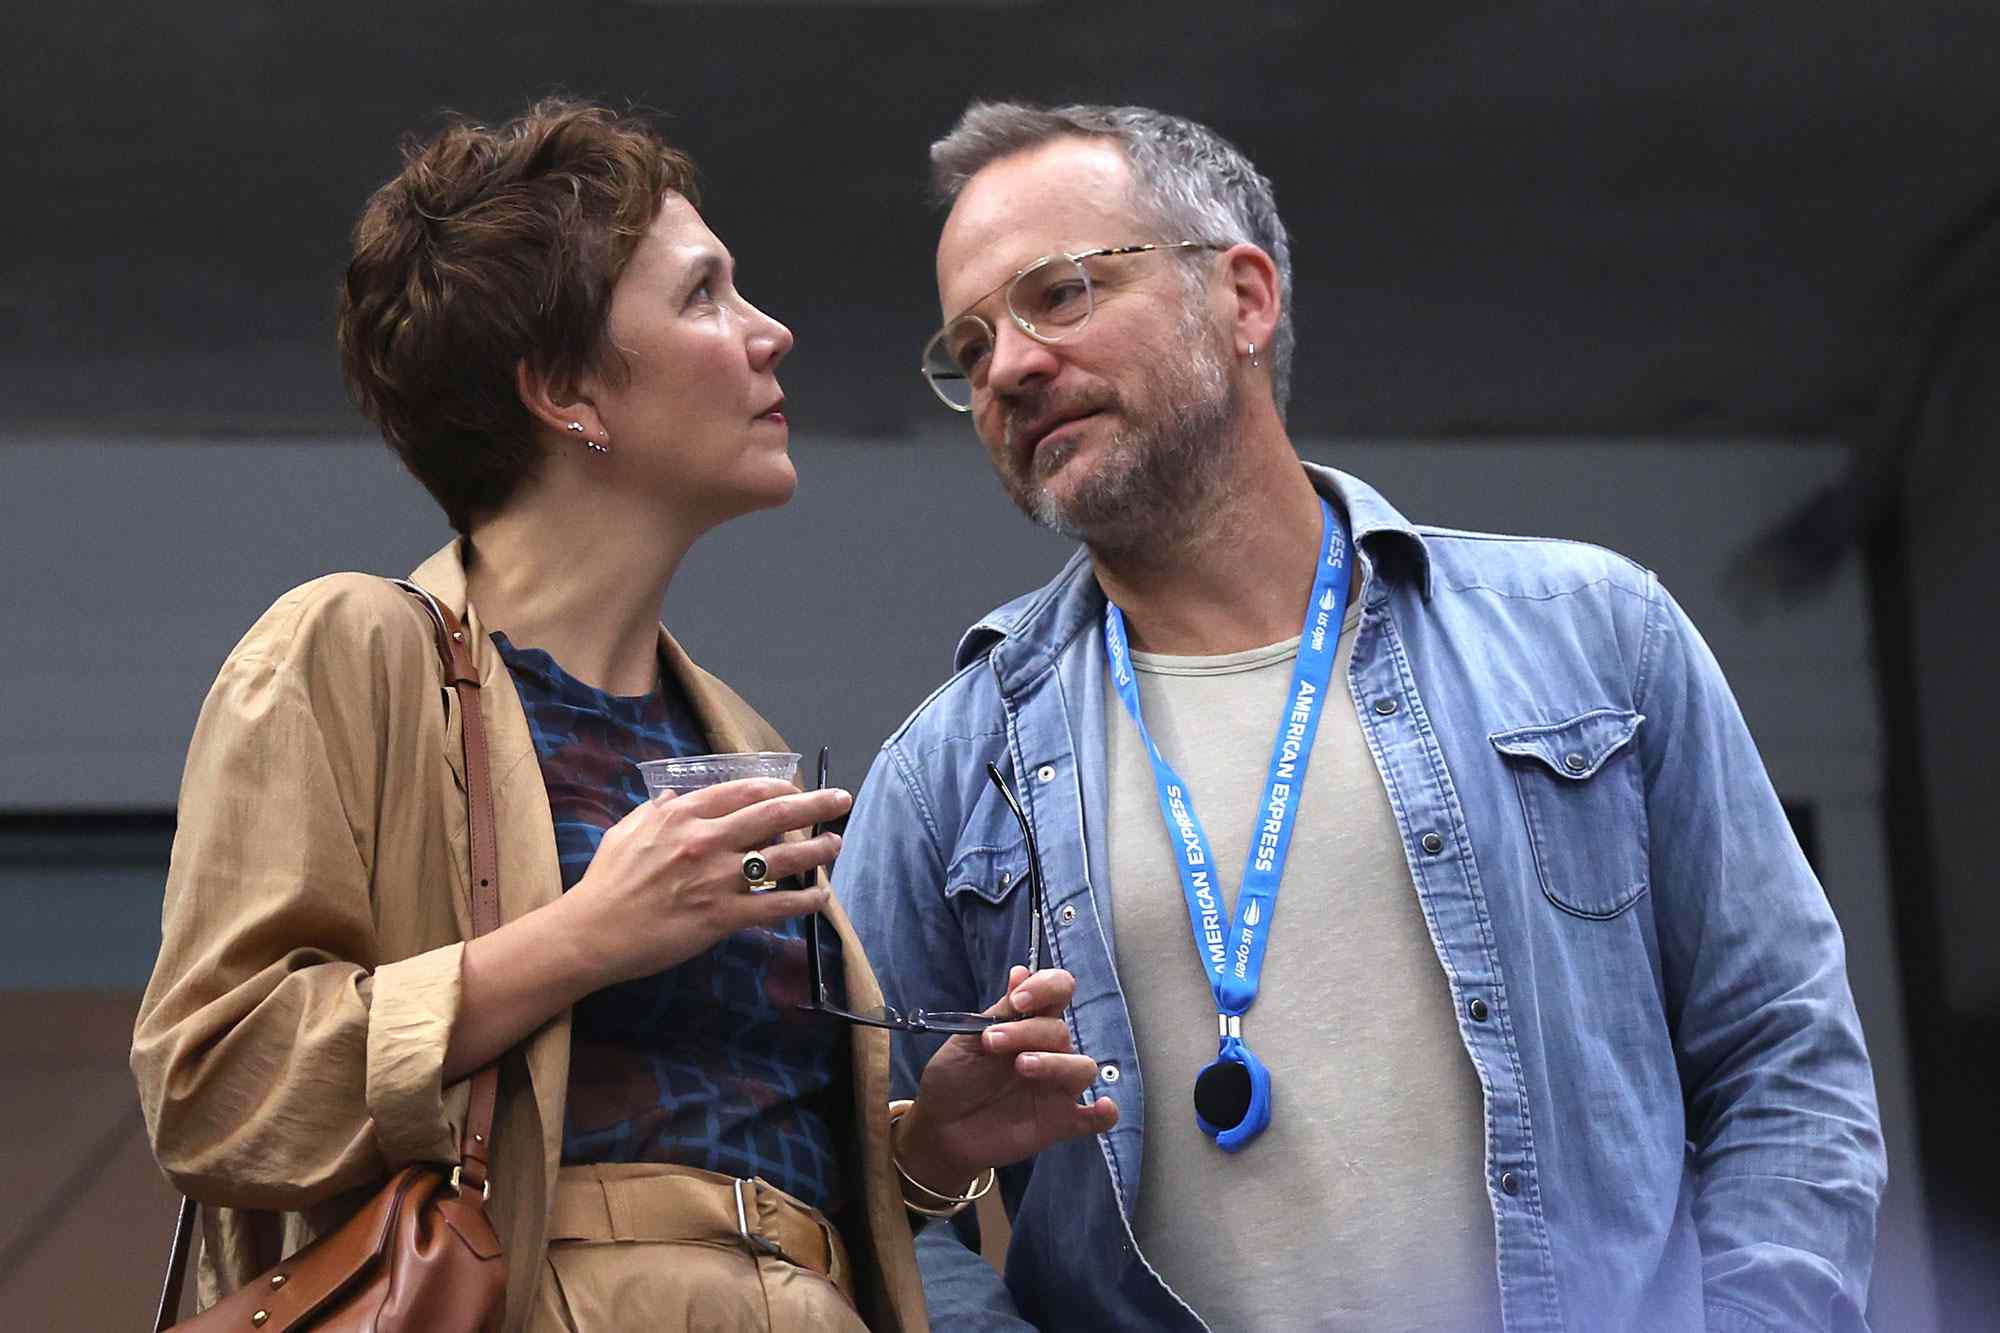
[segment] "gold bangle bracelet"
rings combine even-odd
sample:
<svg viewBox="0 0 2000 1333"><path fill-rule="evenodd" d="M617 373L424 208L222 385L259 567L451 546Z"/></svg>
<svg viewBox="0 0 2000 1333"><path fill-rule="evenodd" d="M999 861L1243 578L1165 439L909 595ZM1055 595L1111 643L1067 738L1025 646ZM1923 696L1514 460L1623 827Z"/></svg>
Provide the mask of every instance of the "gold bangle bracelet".
<svg viewBox="0 0 2000 1333"><path fill-rule="evenodd" d="M966 1193L959 1195L945 1194L917 1180L908 1173L894 1153L894 1126L914 1104L908 1098L890 1102L889 1110L892 1156L898 1174L907 1185L936 1202L938 1207L911 1201L906 1195L903 1201L910 1211L932 1218L950 1218L991 1191L997 1180L997 1171L990 1166L970 1182Z"/></svg>

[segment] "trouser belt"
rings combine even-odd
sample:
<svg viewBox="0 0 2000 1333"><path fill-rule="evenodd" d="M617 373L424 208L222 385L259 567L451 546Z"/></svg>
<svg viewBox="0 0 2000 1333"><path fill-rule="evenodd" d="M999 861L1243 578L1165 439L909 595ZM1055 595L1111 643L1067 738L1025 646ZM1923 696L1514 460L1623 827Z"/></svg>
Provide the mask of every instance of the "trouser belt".
<svg viewBox="0 0 2000 1333"><path fill-rule="evenodd" d="M759 1178L741 1179L680 1165L640 1163L566 1166L559 1170L549 1220L548 1241L682 1242L739 1245L825 1275L853 1297L852 1279L844 1246L836 1229L820 1212Z"/></svg>

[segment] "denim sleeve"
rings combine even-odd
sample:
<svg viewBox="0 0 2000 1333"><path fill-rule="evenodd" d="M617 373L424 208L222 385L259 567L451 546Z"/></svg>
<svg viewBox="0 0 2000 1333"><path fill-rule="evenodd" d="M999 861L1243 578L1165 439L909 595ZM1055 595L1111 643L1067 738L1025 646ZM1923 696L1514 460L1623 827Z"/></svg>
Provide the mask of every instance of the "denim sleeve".
<svg viewBox="0 0 2000 1333"><path fill-rule="evenodd" d="M982 1010L957 924L943 894L944 863L932 805L894 741L879 753L850 813L834 884L889 1002L902 1008ZM916 1250L932 1326L957 1330L1020 1330L1034 1327L1020 1317L1003 1282L955 1226L933 1222L917 1235ZM939 1042L899 1033L892 1042L892 1096L914 1098L923 1067Z"/></svg>
<svg viewBox="0 0 2000 1333"><path fill-rule="evenodd" d="M1885 1166L1872 1073L1845 970L1842 933L1796 841L1739 710L1707 646L1670 595L1653 583L1635 694L1646 773L1653 910L1697 1181L1694 1213L1701 1244L1709 1328L1865 1330L1865 1308Z"/></svg>

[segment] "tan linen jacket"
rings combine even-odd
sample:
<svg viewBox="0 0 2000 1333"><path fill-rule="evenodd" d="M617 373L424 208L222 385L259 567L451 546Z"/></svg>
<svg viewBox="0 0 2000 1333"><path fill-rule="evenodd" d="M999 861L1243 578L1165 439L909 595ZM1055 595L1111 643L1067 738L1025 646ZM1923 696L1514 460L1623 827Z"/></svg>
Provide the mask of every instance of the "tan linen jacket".
<svg viewBox="0 0 2000 1333"><path fill-rule="evenodd" d="M469 1084L440 1085L447 1040L459 1013L462 941L470 931L466 805L458 698L444 684L429 620L413 598L380 577L338 573L283 595L231 652L203 706L187 759L164 907L162 949L138 1016L131 1059L154 1152L175 1186L204 1204L198 1299L205 1306L344 1220L390 1172L411 1161L455 1162ZM506 1329L522 1327L542 1273L548 1205L560 1158L571 1027L565 1010L503 1058L489 1206L509 1262ZM562 892L551 812L529 729L511 677L468 598L457 544L436 553L411 578L461 614L472 642L491 754L503 922L552 902ZM851 1177L864 1184L839 1224L856 1266L864 1318L876 1330L921 1333L928 1320L888 1135L889 1035L877 1029L828 1030L851 1044L857 1141L849 1145ZM716 751L785 749L769 725L725 685L694 665L663 627L662 659L687 691ZM831 902L825 912L840 937L851 998L879 1003L880 990L843 912Z"/></svg>

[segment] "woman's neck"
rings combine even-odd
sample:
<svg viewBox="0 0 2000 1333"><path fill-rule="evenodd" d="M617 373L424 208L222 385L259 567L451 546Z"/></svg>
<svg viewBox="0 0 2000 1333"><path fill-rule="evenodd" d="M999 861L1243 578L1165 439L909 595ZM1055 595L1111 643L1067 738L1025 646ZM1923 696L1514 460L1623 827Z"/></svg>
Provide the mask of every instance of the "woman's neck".
<svg viewBox="0 0 2000 1333"><path fill-rule="evenodd" d="M468 594L486 630L503 632L515 645L545 650L573 677L614 695L649 694L658 680L658 628L663 602L676 570L698 533L677 531L657 514L630 512L601 490L572 497L558 487L538 485L474 528L467 560Z"/></svg>

